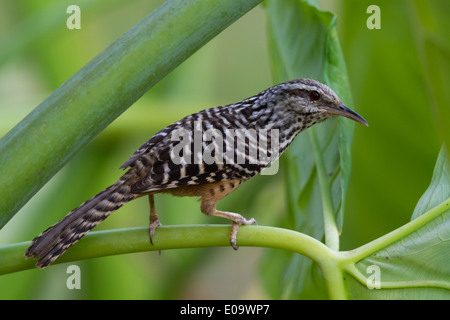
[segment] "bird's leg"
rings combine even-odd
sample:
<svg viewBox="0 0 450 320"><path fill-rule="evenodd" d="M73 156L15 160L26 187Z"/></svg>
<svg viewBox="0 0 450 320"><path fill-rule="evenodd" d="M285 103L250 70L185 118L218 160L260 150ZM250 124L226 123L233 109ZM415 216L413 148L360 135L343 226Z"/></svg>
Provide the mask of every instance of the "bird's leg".
<svg viewBox="0 0 450 320"><path fill-rule="evenodd" d="M211 216L216 216L225 218L230 220L233 222L230 237L230 242L233 248L237 251L238 247L236 244L236 238L240 225L257 224L256 220L252 218L248 220L241 215L236 213L229 212L216 210L216 203L225 196L227 195L237 188L244 180L230 180L232 181L225 182L213 183L205 186L205 191L201 198L201 211L205 214Z"/></svg>
<svg viewBox="0 0 450 320"><path fill-rule="evenodd" d="M150 218L149 231L150 241L153 246L153 240L152 238L154 234L157 227L161 226L161 224L157 213L155 208L154 199L154 195L149 193L148 198L149 196L150 212Z"/></svg>
<svg viewBox="0 0 450 320"><path fill-rule="evenodd" d="M232 221L232 226L230 238L230 242L233 248L237 251L236 238L240 225L257 224L255 219L252 218L248 220L241 215L236 213L222 211L216 210L216 203L240 186L246 180L240 179L232 179L232 180L189 186L185 186L168 190L163 192L171 193L176 196L201 196L201 212L209 216L216 216L225 218Z"/></svg>
<svg viewBox="0 0 450 320"><path fill-rule="evenodd" d="M233 222L230 237L230 243L233 248L233 249L238 250L239 246L236 246L236 238L239 228L240 225L258 224L254 218L248 219L250 220L245 219L242 215L236 213L221 211L216 210L214 214L214 216L222 217L230 220Z"/></svg>

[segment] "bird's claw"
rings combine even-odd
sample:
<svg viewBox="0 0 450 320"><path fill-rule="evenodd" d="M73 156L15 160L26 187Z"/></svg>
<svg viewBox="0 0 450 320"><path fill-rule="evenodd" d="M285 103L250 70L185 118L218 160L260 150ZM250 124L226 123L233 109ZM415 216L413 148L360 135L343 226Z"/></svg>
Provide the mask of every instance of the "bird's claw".
<svg viewBox="0 0 450 320"><path fill-rule="evenodd" d="M153 236L155 232L157 227L161 226L163 224L161 224L159 219L156 220L151 222L149 226L149 232L150 242L153 246L154 245L153 240Z"/></svg>
<svg viewBox="0 0 450 320"><path fill-rule="evenodd" d="M253 224L258 225L257 221L253 218L246 220L246 219L242 217L242 220L237 221L233 221L232 226L230 238L230 243L232 247L234 250L238 250L239 248L240 247L236 245L236 237L239 230L240 225L248 225Z"/></svg>

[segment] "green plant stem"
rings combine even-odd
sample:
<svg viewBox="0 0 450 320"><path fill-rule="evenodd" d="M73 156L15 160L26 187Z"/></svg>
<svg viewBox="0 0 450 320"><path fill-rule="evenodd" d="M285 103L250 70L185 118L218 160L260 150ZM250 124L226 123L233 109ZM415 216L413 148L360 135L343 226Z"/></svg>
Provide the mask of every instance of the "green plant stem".
<svg viewBox="0 0 450 320"><path fill-rule="evenodd" d="M147 227L91 232L70 249L60 258L53 263L56 264L98 257L137 252L185 248L193 248L217 246L230 246L229 241L230 225L215 225L211 226L199 225L189 226L163 226L158 229L153 239L155 245L150 245ZM306 256L316 262L321 269L327 285L330 297L334 299L345 299L346 295L342 280L342 271L337 268L338 254L313 237L291 230L279 228L260 226L241 226L237 238L238 245L246 246L270 247L293 251ZM31 242L30 241L0 247L0 255L2 259L0 263L0 274L5 274L22 270L33 269L35 264L35 260L25 260L24 253Z"/></svg>
<svg viewBox="0 0 450 320"><path fill-rule="evenodd" d="M330 181L326 173L325 164L323 158L323 154L320 148L316 133L315 128L310 128L308 132L315 158L317 174L321 191L323 216L324 224L325 244L330 250L328 256L332 255L335 259L323 259L315 260L318 264L322 272L330 299L338 300L347 299L347 294L345 289L343 272L336 264L339 259L339 231L336 223L336 219L333 208L330 184Z"/></svg>
<svg viewBox="0 0 450 320"><path fill-rule="evenodd" d="M333 300L341 300L348 299L347 292L344 283L344 274L338 263L339 259L339 252L332 251L334 254L333 259L323 260L318 263L324 278L329 298Z"/></svg>
<svg viewBox="0 0 450 320"><path fill-rule="evenodd" d="M392 282L380 281L380 289L385 289L406 288L429 287L440 288L450 290L450 282L443 281L429 280L414 280L410 281L400 281ZM358 270L354 264L350 264L345 268L347 272L352 275L362 284L366 286L367 284L367 278Z"/></svg>
<svg viewBox="0 0 450 320"><path fill-rule="evenodd" d="M449 198L422 215L406 224L383 236L360 247L356 249L344 252L341 252L342 258L341 263L355 263L376 252L405 237L418 229L445 212L450 209L450 198Z"/></svg>
<svg viewBox="0 0 450 320"><path fill-rule="evenodd" d="M192 248L216 246L230 246L229 241L230 225L215 225L211 226L199 225L189 226L161 226L157 231L153 239L154 245L149 243L148 227L91 232L87 235L54 263L59 263L112 255L145 251L152 251L183 248ZM286 229L261 226L241 226L237 238L238 246L254 246L280 248L296 252L306 256L321 264L335 260L335 253L318 240L298 232ZM0 264L0 274L8 273L33 268L36 261L30 260L25 260L24 255L30 241L0 247L0 254L2 258Z"/></svg>
<svg viewBox="0 0 450 320"><path fill-rule="evenodd" d="M351 251L337 252L316 239L307 235L287 229L261 226L241 226L237 238L238 245L278 248L292 251L306 256L318 264L322 272L330 299L346 299L347 295L344 283L344 273L350 274L362 284L366 284L366 279L356 267L355 264L369 255L386 247L395 242L400 240L450 209L450 199L447 200L405 225L378 239ZM211 226L197 225L195 226L164 226L160 227L154 237L154 245L150 245L147 227L91 232L59 259L54 262L59 263L112 255L145 251L218 246L229 246L229 239L230 225L217 225ZM35 260L25 260L24 253L31 242L29 241L0 247L0 274L4 274L34 268ZM443 281L404 281L399 283L393 282L382 282L382 288L417 287L423 287L430 286L450 289L450 283Z"/></svg>
<svg viewBox="0 0 450 320"><path fill-rule="evenodd" d="M189 0L169 0L162 5L123 35L64 83L0 140L0 193L2 197L0 204L0 228L4 226L15 213L76 153L161 79L229 25L263 0Z"/></svg>
<svg viewBox="0 0 450 320"><path fill-rule="evenodd" d="M321 190L322 204L322 208L324 221L325 243L330 249L337 251L339 250L339 231L336 222L336 218L334 213L331 194L330 181L329 181L326 173L325 164L323 160L323 155L319 145L314 127L308 129L308 132L315 157L317 173Z"/></svg>

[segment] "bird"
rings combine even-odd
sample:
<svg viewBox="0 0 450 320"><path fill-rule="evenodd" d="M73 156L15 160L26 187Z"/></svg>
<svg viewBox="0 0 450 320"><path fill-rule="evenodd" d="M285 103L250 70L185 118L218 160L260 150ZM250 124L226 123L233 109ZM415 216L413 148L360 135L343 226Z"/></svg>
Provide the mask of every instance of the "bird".
<svg viewBox="0 0 450 320"><path fill-rule="evenodd" d="M312 79L298 78L271 87L251 97L238 102L203 110L185 117L161 130L137 150L120 168L127 170L116 182L67 214L63 219L47 229L33 239L25 254L26 259L32 257L37 260L36 267L41 268L47 267L93 228L126 203L140 197L148 196L150 211L149 236L152 246L155 231L161 224L155 208L154 195L158 193L167 193L176 196L186 196L199 197L201 212L209 216L217 216L231 220L230 245L237 250L236 237L240 225L258 224L254 218L247 219L238 213L217 210L216 203L273 163L286 149L298 134L311 126L335 116L342 116L367 126L366 120L349 108L345 106L333 90L323 83Z"/></svg>

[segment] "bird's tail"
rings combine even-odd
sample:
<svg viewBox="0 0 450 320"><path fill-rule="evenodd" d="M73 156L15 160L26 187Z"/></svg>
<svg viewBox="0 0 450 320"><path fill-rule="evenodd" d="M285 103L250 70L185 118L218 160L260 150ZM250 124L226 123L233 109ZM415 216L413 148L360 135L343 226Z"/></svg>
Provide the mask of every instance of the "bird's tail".
<svg viewBox="0 0 450 320"><path fill-rule="evenodd" d="M26 258L33 257L39 261L35 264L39 268L43 268L47 266L60 256L88 232L105 219L112 213L128 202L140 196L131 192L130 184L122 179L98 194L67 214L63 219L44 231L34 239L25 254Z"/></svg>

